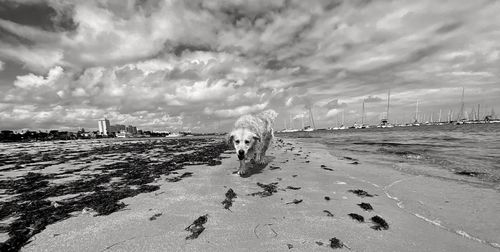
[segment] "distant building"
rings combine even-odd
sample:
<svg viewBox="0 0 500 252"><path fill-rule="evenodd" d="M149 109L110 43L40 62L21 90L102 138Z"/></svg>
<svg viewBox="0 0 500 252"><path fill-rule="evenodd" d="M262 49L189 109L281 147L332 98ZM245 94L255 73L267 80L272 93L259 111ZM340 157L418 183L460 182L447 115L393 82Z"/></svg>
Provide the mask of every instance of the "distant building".
<svg viewBox="0 0 500 252"><path fill-rule="evenodd" d="M98 120L98 124L99 134L101 135L108 136L108 133L109 135L111 131L110 131L111 129L109 120L108 120L105 118L101 120Z"/></svg>
<svg viewBox="0 0 500 252"><path fill-rule="evenodd" d="M118 132L124 131L126 130L126 126L124 125L116 124L115 126L114 124L115 131Z"/></svg>
<svg viewBox="0 0 500 252"><path fill-rule="evenodd" d="M137 128L131 125L128 125L125 130L126 130L127 133L133 134L137 134Z"/></svg>

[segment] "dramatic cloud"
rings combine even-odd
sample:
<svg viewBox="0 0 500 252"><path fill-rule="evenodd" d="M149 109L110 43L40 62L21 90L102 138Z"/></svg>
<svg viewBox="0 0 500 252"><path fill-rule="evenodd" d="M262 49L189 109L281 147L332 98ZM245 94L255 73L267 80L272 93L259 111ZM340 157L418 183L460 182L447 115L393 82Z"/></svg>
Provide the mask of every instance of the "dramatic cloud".
<svg viewBox="0 0 500 252"><path fill-rule="evenodd" d="M285 120L307 118L312 110L317 127L330 127L336 125L341 114L347 124L360 120L363 99L368 123L377 123L386 109L387 90L391 89L390 120L409 121L417 99L421 111L428 114L459 109L462 86L466 91L466 109L481 103L484 113L494 108L499 112L500 40L500 2L484 0L476 1L394 1L266 0L252 1L216 0L212 1L144 0L111 1L105 0L73 1L48 0L38 1L7 0L0 2L0 128L20 129L25 128L96 128L96 120L106 116L112 123L132 124L145 129L166 130L183 130L190 129L203 131L228 130L236 116L272 108L280 113L277 128L283 128Z"/></svg>

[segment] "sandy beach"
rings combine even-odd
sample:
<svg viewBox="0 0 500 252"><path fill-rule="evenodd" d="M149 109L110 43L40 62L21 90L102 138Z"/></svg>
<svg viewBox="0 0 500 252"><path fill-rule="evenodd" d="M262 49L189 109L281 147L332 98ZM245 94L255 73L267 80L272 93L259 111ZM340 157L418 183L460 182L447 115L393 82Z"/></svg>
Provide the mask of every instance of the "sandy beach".
<svg viewBox="0 0 500 252"><path fill-rule="evenodd" d="M173 175L165 176L151 184L159 186L158 190L122 199L125 207L108 215L98 215L91 209L73 213L72 217L47 226L43 231L32 237L21 251L314 251L327 251L335 248L356 251L498 251L500 247L500 221L496 214L500 204L496 191L489 192L466 184L458 184L404 173L364 162L363 157L346 157L333 155L325 146L312 143L299 143L295 140L279 140L268 153L270 162L266 167L254 170L250 176L243 178L235 174L238 162L231 150L221 154L222 164L213 166L201 165L185 166L181 173L193 173L189 176L174 183L167 180Z"/></svg>

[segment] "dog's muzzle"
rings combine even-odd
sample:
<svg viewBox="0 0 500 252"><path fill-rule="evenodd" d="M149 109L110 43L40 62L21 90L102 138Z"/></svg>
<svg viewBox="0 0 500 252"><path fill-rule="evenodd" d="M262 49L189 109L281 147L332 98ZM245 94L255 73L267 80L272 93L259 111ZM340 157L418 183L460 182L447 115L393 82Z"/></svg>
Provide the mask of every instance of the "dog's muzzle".
<svg viewBox="0 0 500 252"><path fill-rule="evenodd" d="M243 150L239 150L238 152L238 156L239 160L241 160L245 159L245 154Z"/></svg>

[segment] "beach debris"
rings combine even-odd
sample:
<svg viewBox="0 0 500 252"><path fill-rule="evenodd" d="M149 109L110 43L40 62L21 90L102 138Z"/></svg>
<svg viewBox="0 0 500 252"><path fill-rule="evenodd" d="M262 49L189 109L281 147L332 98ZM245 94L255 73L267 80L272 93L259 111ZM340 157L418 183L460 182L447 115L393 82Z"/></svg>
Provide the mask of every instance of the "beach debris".
<svg viewBox="0 0 500 252"><path fill-rule="evenodd" d="M358 214L354 213L349 213L348 215L353 219L359 222L364 222L364 217Z"/></svg>
<svg viewBox="0 0 500 252"><path fill-rule="evenodd" d="M324 199L328 201L330 200L330 197L329 196L325 196Z"/></svg>
<svg viewBox="0 0 500 252"><path fill-rule="evenodd" d="M458 171L460 172L455 172L455 174L460 175L472 177L476 177L485 173L480 172L468 171Z"/></svg>
<svg viewBox="0 0 500 252"><path fill-rule="evenodd" d="M334 213L333 215L330 211L327 210L323 210L323 212L327 214L328 217L334 217Z"/></svg>
<svg viewBox="0 0 500 252"><path fill-rule="evenodd" d="M286 244L288 248L288 249L292 249L293 247L293 245L291 244Z"/></svg>
<svg viewBox="0 0 500 252"><path fill-rule="evenodd" d="M287 205L290 204L298 204L302 202L303 200L302 199L298 200L299 199L295 199L291 202L286 203Z"/></svg>
<svg viewBox="0 0 500 252"><path fill-rule="evenodd" d="M323 246L324 244L324 243L320 241L316 241L315 243L320 246Z"/></svg>
<svg viewBox="0 0 500 252"><path fill-rule="evenodd" d="M372 197L375 195L372 195L365 191L360 189L355 189L357 190L349 190L347 191L355 194L360 197Z"/></svg>
<svg viewBox="0 0 500 252"><path fill-rule="evenodd" d="M322 168L322 169L330 171L335 171L333 169L325 167Z"/></svg>
<svg viewBox="0 0 500 252"><path fill-rule="evenodd" d="M330 242L330 247L333 249L337 249L345 247L346 248L350 250L350 248L337 238L335 237L334 237L329 240Z"/></svg>
<svg viewBox="0 0 500 252"><path fill-rule="evenodd" d="M345 156L344 155L343 159L354 161L359 161L356 159L351 157Z"/></svg>
<svg viewBox="0 0 500 252"><path fill-rule="evenodd" d="M373 210L373 206L372 208L371 204L363 202L357 205L359 206L366 211L371 211Z"/></svg>
<svg viewBox="0 0 500 252"><path fill-rule="evenodd" d="M278 182L274 182L269 184L265 184L258 182L257 181L257 185L265 190L262 191L249 194L251 196L256 196L267 197L272 195L272 194L277 192L277 186Z"/></svg>
<svg viewBox="0 0 500 252"><path fill-rule="evenodd" d="M292 177L297 177L299 175L292 175Z"/></svg>
<svg viewBox="0 0 500 252"><path fill-rule="evenodd" d="M308 160L306 160L305 163L310 163L310 161Z"/></svg>
<svg viewBox="0 0 500 252"><path fill-rule="evenodd" d="M282 169L280 167L271 165L270 164L269 169L271 170Z"/></svg>
<svg viewBox="0 0 500 252"><path fill-rule="evenodd" d="M355 161L349 164L357 165L360 163L357 161Z"/></svg>
<svg viewBox="0 0 500 252"><path fill-rule="evenodd" d="M187 240L192 239L196 239L205 229L205 227L203 225L207 222L208 218L208 213L197 218L192 224L185 228L185 230L191 232L191 235L187 236L185 239Z"/></svg>
<svg viewBox="0 0 500 252"><path fill-rule="evenodd" d="M327 166L323 164L320 165L321 168L325 168Z"/></svg>
<svg viewBox="0 0 500 252"><path fill-rule="evenodd" d="M230 188L226 193L225 195L226 197L222 203L223 204L225 209L230 210L230 207L233 205L231 204L235 201L232 199L237 198L237 194Z"/></svg>
<svg viewBox="0 0 500 252"><path fill-rule="evenodd" d="M151 221L156 220L158 217L162 215L162 213L157 213L155 214L148 219Z"/></svg>
<svg viewBox="0 0 500 252"><path fill-rule="evenodd" d="M370 228L376 230L380 230L384 229L385 230L389 229L389 225L384 219L377 215L371 218L372 222L376 224Z"/></svg>
<svg viewBox="0 0 500 252"><path fill-rule="evenodd" d="M298 190L302 188L301 187L287 186L286 189L294 190Z"/></svg>

